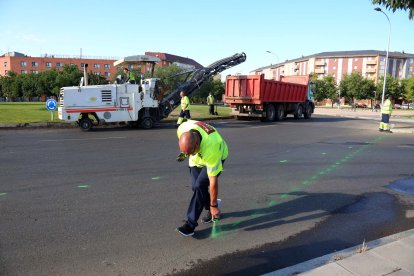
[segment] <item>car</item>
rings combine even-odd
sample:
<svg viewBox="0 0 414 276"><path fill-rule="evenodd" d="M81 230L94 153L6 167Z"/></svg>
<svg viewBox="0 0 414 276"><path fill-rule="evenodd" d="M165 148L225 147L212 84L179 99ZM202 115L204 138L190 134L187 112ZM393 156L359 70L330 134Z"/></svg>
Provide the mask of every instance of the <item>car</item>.
<svg viewBox="0 0 414 276"><path fill-rule="evenodd" d="M401 109L414 109L414 103L410 103L406 104L402 104L401 106Z"/></svg>
<svg viewBox="0 0 414 276"><path fill-rule="evenodd" d="M395 104L391 107L394 109L401 109L401 105L397 104Z"/></svg>
<svg viewBox="0 0 414 276"><path fill-rule="evenodd" d="M355 105L355 108L367 108L367 105L364 103L355 103L354 107Z"/></svg>

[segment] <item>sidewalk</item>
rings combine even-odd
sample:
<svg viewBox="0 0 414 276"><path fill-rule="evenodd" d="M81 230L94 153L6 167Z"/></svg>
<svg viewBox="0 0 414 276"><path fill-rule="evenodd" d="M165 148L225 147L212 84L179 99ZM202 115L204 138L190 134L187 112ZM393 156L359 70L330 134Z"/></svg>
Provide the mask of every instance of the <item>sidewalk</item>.
<svg viewBox="0 0 414 276"><path fill-rule="evenodd" d="M327 276L336 275L341 276L358 275L362 276L373 275L390 275L394 276L407 275L414 275L414 229L396 234L361 245L330 254L311 260L289 267L266 274L264 276L282 276L295 275L318 276Z"/></svg>

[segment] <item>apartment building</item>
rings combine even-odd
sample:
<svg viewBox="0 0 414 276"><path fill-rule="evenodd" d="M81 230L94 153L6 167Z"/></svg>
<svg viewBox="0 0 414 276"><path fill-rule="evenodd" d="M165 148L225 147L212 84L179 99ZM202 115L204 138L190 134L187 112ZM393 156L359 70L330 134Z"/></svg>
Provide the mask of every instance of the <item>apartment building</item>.
<svg viewBox="0 0 414 276"><path fill-rule="evenodd" d="M44 55L40 57L33 57L17 52L9 52L0 56L0 75L5 76L8 71L13 71L18 74L27 74L31 73L36 74L54 68L57 70L62 70L64 65L75 65L80 69L84 68L85 64L88 64L88 71L96 75L100 75L105 77L110 81L119 69L112 65L119 58L115 57L109 58L86 58L78 56L68 56ZM192 59L164 53L156 52L147 52L144 54L158 57L162 60L156 64L156 67L165 67L174 64L178 66L191 69L196 68L200 68L203 66ZM149 65L140 69L143 73L148 72L150 69Z"/></svg>
<svg viewBox="0 0 414 276"><path fill-rule="evenodd" d="M101 75L110 80L117 71L117 68L112 65L116 59L106 58L86 58L67 56L44 55L40 57L33 57L17 52L9 52L0 56L0 75L5 76L8 71L13 71L18 74L27 74L31 73L36 74L54 68L57 70L62 70L64 65L75 65L79 68L84 68L85 64L88 64L88 71L96 75Z"/></svg>
<svg viewBox="0 0 414 276"><path fill-rule="evenodd" d="M338 84L339 84L344 75L350 74L355 71L360 73L367 78L377 82L380 77L384 76L384 71L386 55L386 51L366 50L359 50L357 51L347 51L325 52L290 60L277 64L259 68L250 72L253 74L265 74L265 78L279 80L281 76L302 75L315 74L320 78L329 75L333 76ZM410 78L414 73L414 54L409 54L402 52L389 52L389 56L387 73L393 77L401 79Z"/></svg>

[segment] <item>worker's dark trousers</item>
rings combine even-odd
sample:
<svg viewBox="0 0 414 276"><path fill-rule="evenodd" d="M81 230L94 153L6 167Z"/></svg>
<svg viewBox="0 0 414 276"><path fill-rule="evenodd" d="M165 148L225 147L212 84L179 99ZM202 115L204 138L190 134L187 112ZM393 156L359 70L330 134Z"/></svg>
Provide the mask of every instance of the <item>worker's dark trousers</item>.
<svg viewBox="0 0 414 276"><path fill-rule="evenodd" d="M209 113L210 115L214 115L214 105L209 105Z"/></svg>
<svg viewBox="0 0 414 276"><path fill-rule="evenodd" d="M203 210L203 209L210 210L210 201L209 184L209 180L206 167L201 168L195 167L190 167L190 174L192 178L192 185L193 195L190 202L187 213L187 220L189 224L193 227L197 227L198 223L197 222ZM222 161L223 166L225 161ZM221 174L219 172L218 176Z"/></svg>
<svg viewBox="0 0 414 276"><path fill-rule="evenodd" d="M192 185L193 195L190 202L187 213L187 220L189 224L193 227L197 227L198 223L197 222L204 208L209 210L210 203L209 184L209 180L206 167L201 168L195 167L190 167L190 174L192 178Z"/></svg>

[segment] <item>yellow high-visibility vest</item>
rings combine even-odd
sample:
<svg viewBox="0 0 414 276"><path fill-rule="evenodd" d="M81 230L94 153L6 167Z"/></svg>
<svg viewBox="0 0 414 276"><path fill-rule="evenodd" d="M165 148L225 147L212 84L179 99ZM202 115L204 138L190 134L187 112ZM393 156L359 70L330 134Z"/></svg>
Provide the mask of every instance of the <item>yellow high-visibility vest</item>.
<svg viewBox="0 0 414 276"><path fill-rule="evenodd" d="M383 105L381 109L381 113L384 114L391 114L392 112L392 104L390 100L388 99L386 100L385 100Z"/></svg>
<svg viewBox="0 0 414 276"><path fill-rule="evenodd" d="M192 130L197 130L200 134L202 138L199 151L197 154L189 156L189 167L206 167L208 176L215 176L219 174L223 169L222 164L222 160L225 160L228 156L228 148L226 143L224 140L214 127L203 122L192 120L188 120L180 125L177 131L177 135L179 139L182 133Z"/></svg>

